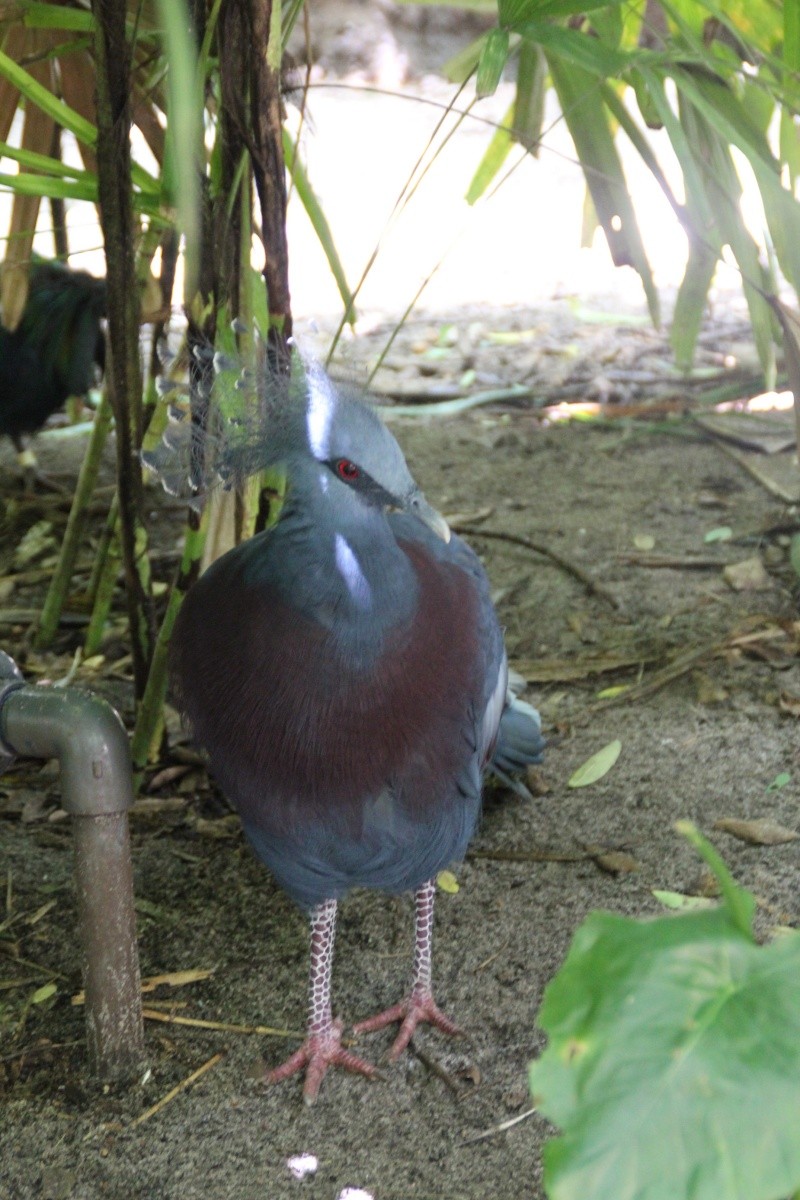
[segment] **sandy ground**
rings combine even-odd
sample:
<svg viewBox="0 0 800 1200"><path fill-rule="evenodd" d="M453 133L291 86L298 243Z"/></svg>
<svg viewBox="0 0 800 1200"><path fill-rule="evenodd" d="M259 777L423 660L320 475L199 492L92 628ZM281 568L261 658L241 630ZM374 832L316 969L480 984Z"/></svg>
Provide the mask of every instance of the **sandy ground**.
<svg viewBox="0 0 800 1200"><path fill-rule="evenodd" d="M703 890L701 865L672 827L687 816L715 840L741 882L757 892L760 928L798 923L798 842L768 848L746 845L712 829L720 817L768 817L795 828L800 771L796 719L779 708L779 695L800 695L795 591L781 536L764 532L786 521L788 511L684 420L664 432L623 422L596 427L544 421L526 409L479 411L456 419L395 422L414 471L433 503L461 521L538 540L567 557L606 589L602 596L530 549L487 536L473 537L495 586L512 662L534 681L527 694L542 708L551 745L531 803L493 793L453 895L441 894L437 907L435 975L440 1003L469 1030L468 1043L421 1031L415 1046L449 1074L449 1085L412 1050L376 1085L338 1073L328 1077L316 1108L302 1108L297 1080L266 1090L249 1077L261 1059L275 1064L286 1052L285 1040L147 1022L148 1079L127 1090L100 1092L86 1074L81 1011L69 1002L80 986L69 832L57 810L57 779L36 767L6 781L0 829L14 921L0 936L7 990L1 991L3 1115L0 1195L18 1200L161 1200L338 1197L349 1185L379 1200L412 1197L517 1200L540 1197L540 1150L547 1126L537 1115L476 1140L530 1107L525 1069L542 1042L535 1020L542 989L559 966L576 925L594 907L638 915L659 911L651 889ZM202 777L191 775L158 790L163 808L134 818L134 855L143 974L208 969L208 979L155 994L163 1012L220 1022L298 1029L303 1023L307 941L304 921L251 856L235 824ZM392 1002L405 986L411 950L411 901L358 892L343 903L335 972L335 1007L349 1022ZM596 694L609 684L647 682L678 653L708 650L673 682L603 707ZM614 771L590 789L570 789L566 782L583 760L615 737L624 747ZM757 555L769 566L765 591L736 593L723 579L722 565ZM136 1128L135 1118L218 1052L224 1056L201 1080ZM81 446L40 439L43 466L68 468ZM181 511L164 505L158 529L165 548L174 549ZM289 1159L301 1153L318 1157L318 1171L300 1184L290 1173ZM65 631L54 659L27 657L28 668L64 665L76 635ZM709 560L704 569L653 568L651 554ZM58 984L54 999L25 1009L24 1000L48 977ZM378 1060L390 1044L388 1033L363 1038L362 1052ZM11 506L5 526L18 532L37 515ZM736 542L703 544L709 528L730 525ZM602 333L607 346L623 346L633 334L626 328ZM590 675L598 654L630 666ZM503 349L500 370L513 378L518 348ZM27 608L37 592L21 586L9 603ZM545 321L535 312L513 315L522 328ZM121 687L102 670L97 686L118 695ZM435 341L435 324L408 333ZM4 451L1 465L7 490L12 456ZM110 638L108 667L125 645ZM651 552L636 549L642 536L654 539ZM747 650L736 638L761 631ZM769 787L784 772L792 777L785 787Z"/></svg>

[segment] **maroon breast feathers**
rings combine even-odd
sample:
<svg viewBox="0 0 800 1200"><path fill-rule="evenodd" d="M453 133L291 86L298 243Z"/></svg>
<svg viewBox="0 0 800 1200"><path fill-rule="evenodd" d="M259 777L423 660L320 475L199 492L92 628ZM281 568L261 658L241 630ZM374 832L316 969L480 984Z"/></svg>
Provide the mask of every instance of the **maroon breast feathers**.
<svg viewBox="0 0 800 1200"><path fill-rule="evenodd" d="M484 693L483 658L478 640L478 603L473 580L457 566L436 561L417 543L403 544L419 582L419 606L408 623L386 635L377 657L360 669L328 630L282 604L274 589L244 581L238 573L234 585L221 571L204 593L203 580L187 597L173 643L173 676L177 681L180 703L232 801L245 814L268 796L271 804L301 805L308 816L336 808L355 809L389 785L401 790L409 807L423 810L446 799L442 794L475 752L475 709ZM203 673L193 666L192 645L203 644ZM231 611L230 595L236 595L235 613Z"/></svg>

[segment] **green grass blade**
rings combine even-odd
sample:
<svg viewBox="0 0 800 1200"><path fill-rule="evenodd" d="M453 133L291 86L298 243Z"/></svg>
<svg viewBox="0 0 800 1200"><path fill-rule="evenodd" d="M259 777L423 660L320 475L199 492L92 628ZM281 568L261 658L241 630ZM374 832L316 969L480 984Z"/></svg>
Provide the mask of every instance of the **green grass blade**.
<svg viewBox="0 0 800 1200"><path fill-rule="evenodd" d="M159 0L159 10L163 26L164 50L170 66L166 81L168 119L166 153L172 161L170 176L173 187L179 227L185 238L186 276L186 296L194 296L199 267L200 235L200 176L203 160L203 107L202 80L198 74L197 53L185 0Z"/></svg>
<svg viewBox="0 0 800 1200"><path fill-rule="evenodd" d="M466 202L472 206L484 194L501 169L513 145L511 126L514 114L515 101L502 119L501 123L495 131L478 165L465 195Z"/></svg>
<svg viewBox="0 0 800 1200"><path fill-rule="evenodd" d="M38 81L0 49L0 75L19 91L24 98L37 106L63 128L71 132L82 144L94 149L97 139L97 128ZM134 184L145 192L156 195L160 192L160 183L139 164L132 164L132 179Z"/></svg>
<svg viewBox="0 0 800 1200"><path fill-rule="evenodd" d="M23 0L22 9L22 18L25 26L31 28L69 30L84 32L94 32L94 14L87 9L75 8L62 4L45 3L34 0Z"/></svg>

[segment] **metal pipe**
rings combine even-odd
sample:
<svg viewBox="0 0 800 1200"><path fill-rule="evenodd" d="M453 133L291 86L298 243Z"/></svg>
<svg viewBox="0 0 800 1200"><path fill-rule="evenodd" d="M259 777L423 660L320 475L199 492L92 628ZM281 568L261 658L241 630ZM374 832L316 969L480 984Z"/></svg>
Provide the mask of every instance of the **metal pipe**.
<svg viewBox="0 0 800 1200"><path fill-rule="evenodd" d="M103 699L75 689L24 685L18 673L0 689L0 755L59 759L63 807L72 817L79 918L83 956L88 1050L91 1070L104 1081L133 1078L144 1065L144 1045L140 982L127 811L134 801L128 739L118 713Z"/></svg>

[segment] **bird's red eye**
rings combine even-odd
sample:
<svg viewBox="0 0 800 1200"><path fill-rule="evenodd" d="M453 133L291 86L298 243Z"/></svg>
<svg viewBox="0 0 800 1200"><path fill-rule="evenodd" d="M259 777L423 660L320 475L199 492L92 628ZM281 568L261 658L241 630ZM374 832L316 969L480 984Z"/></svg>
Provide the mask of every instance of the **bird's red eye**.
<svg viewBox="0 0 800 1200"><path fill-rule="evenodd" d="M358 479L360 473L358 468L351 460L342 459L337 462L336 467L339 477L346 482L350 483Z"/></svg>

